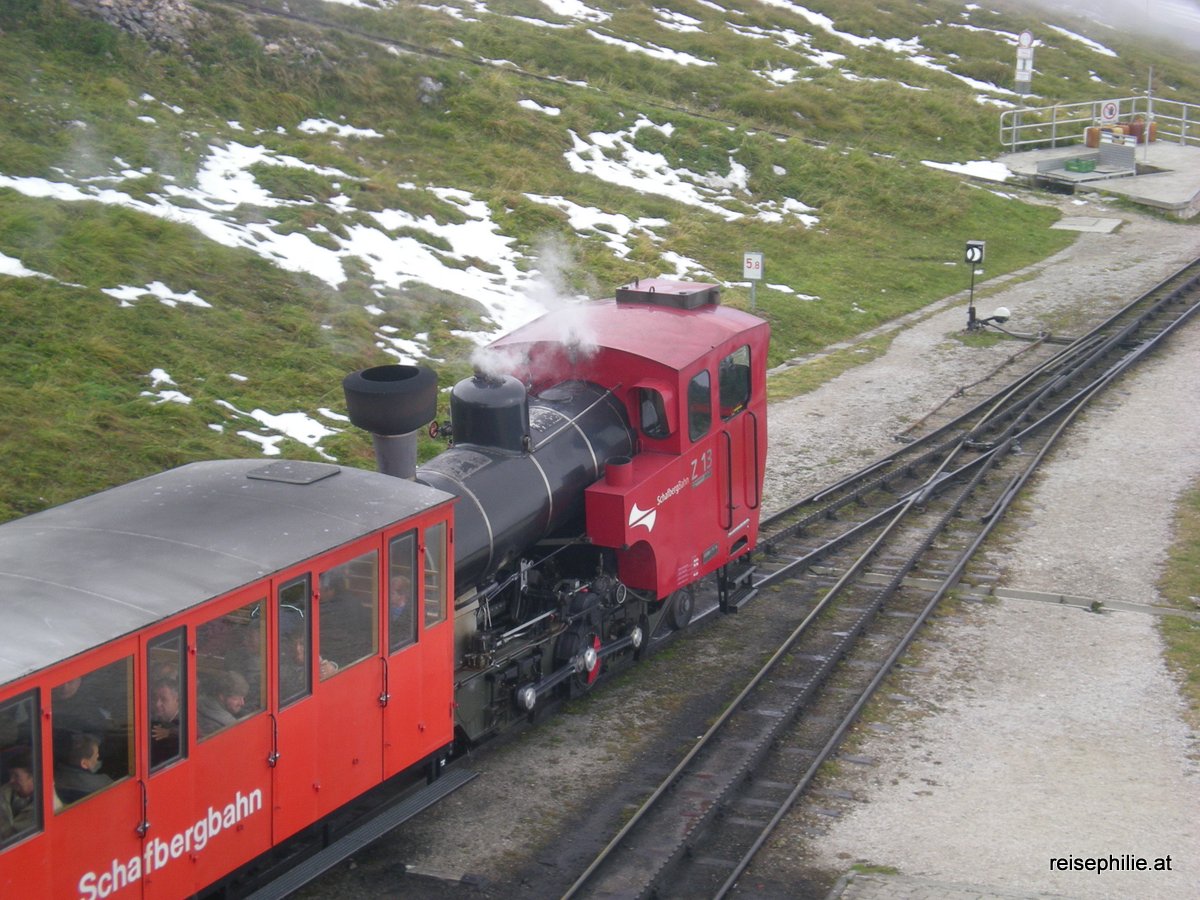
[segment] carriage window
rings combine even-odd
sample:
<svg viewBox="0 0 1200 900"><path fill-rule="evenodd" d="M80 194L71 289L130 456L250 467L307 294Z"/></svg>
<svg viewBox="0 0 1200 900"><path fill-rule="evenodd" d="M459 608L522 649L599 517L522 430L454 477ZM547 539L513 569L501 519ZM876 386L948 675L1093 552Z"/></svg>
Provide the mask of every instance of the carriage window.
<svg viewBox="0 0 1200 900"><path fill-rule="evenodd" d="M424 622L426 629L445 620L448 588L446 573L447 550L446 545L446 527L443 522L425 529L425 571L424 575L425 593L425 613Z"/></svg>
<svg viewBox="0 0 1200 900"><path fill-rule="evenodd" d="M282 587L278 593L279 658L278 663L279 703L282 707L311 694L311 666L309 662L312 642L309 609L309 578L305 576Z"/></svg>
<svg viewBox="0 0 1200 900"><path fill-rule="evenodd" d="M662 439L669 436L669 428L663 398L659 391L648 388L638 388L638 403L641 429L646 436L655 439Z"/></svg>
<svg viewBox="0 0 1200 900"><path fill-rule="evenodd" d="M688 388L688 407L689 437L692 441L696 441L707 433L711 425L712 418L711 401L711 381L709 373L705 370L698 373L691 381Z"/></svg>
<svg viewBox="0 0 1200 900"><path fill-rule="evenodd" d="M23 696L0 704L0 850L42 829L42 815L40 755L37 738L38 711L35 692L31 692Z"/></svg>
<svg viewBox="0 0 1200 900"><path fill-rule="evenodd" d="M147 656L147 683L149 687L149 713L150 725L149 746L151 771L185 756L186 740L187 703L186 686L186 664L184 632L181 628L149 642Z"/></svg>
<svg viewBox="0 0 1200 900"><path fill-rule="evenodd" d="M319 608L319 648L323 661L327 660L333 665L321 664L322 680L376 653L378 646L378 553L373 551L322 573L320 577Z"/></svg>
<svg viewBox="0 0 1200 900"><path fill-rule="evenodd" d="M389 546L389 579L388 608L389 650L393 652L414 643L416 639L416 619L414 615L416 604L416 584L413 575L416 565L416 531L410 531L393 539Z"/></svg>
<svg viewBox="0 0 1200 900"><path fill-rule="evenodd" d="M71 804L133 774L134 745L132 739L133 658L127 657L55 686L51 693L50 706L53 740L55 793L62 804Z"/></svg>
<svg viewBox="0 0 1200 900"><path fill-rule="evenodd" d="M263 708L263 652L265 634L261 612L263 601L257 601L199 626L197 630L197 715L198 737L202 740Z"/></svg>
<svg viewBox="0 0 1200 900"><path fill-rule="evenodd" d="M749 401L751 390L750 365L750 351L748 346L743 346L721 361L719 368L719 401L720 413L723 420L728 420L745 408Z"/></svg>

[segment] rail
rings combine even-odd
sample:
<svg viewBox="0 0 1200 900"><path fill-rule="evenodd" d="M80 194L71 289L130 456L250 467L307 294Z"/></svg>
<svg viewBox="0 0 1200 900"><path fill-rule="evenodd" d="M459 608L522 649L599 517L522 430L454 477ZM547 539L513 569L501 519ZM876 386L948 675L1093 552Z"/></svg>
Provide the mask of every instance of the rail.
<svg viewBox="0 0 1200 900"><path fill-rule="evenodd" d="M1147 130L1153 123L1154 129L1153 139L1188 146L1200 146L1200 105L1143 95L1111 100L1100 100L1007 110L1000 115L999 136L1001 144L1012 152L1024 149L1041 149L1084 143L1087 128L1109 123L1122 124L1144 123ZM1105 116L1105 107L1111 104L1114 115Z"/></svg>

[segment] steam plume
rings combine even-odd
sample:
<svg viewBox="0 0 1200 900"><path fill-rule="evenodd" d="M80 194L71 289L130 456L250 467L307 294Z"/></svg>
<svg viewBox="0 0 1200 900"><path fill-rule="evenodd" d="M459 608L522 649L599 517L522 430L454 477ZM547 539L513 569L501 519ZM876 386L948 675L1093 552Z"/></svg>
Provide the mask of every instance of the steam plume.
<svg viewBox="0 0 1200 900"><path fill-rule="evenodd" d="M576 357L586 357L596 351L597 344L589 323L589 308L586 304L586 296L571 292L570 277L578 266L569 245L560 237L548 234L539 241L535 248L536 274L524 293L546 310L550 321L556 330L555 339L567 347L569 352ZM512 351L485 347L474 351L471 361L475 368L488 375L497 375L515 371L528 363Z"/></svg>

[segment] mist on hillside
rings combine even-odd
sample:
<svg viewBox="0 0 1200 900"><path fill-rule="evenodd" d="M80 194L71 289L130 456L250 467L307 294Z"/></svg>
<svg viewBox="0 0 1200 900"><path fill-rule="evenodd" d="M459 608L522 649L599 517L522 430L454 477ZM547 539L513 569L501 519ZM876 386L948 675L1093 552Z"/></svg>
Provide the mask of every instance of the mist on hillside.
<svg viewBox="0 0 1200 900"><path fill-rule="evenodd" d="M1200 0L1033 0L1033 4L1050 13L1061 12L1084 17L1115 31L1133 31L1149 37L1170 39L1179 44L1200 50ZM1104 35L1092 35L1101 40Z"/></svg>

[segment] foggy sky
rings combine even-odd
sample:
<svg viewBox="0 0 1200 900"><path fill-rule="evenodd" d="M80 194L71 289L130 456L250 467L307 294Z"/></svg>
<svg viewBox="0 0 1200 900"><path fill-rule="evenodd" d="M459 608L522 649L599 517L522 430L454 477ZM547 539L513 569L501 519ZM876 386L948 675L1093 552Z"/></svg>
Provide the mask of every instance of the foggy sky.
<svg viewBox="0 0 1200 900"><path fill-rule="evenodd" d="M1152 37L1165 38L1200 52L1200 0L1035 0L1033 4L1049 11L1069 12L1083 16L1118 32L1132 30ZM1103 32L1089 35L1103 42Z"/></svg>

